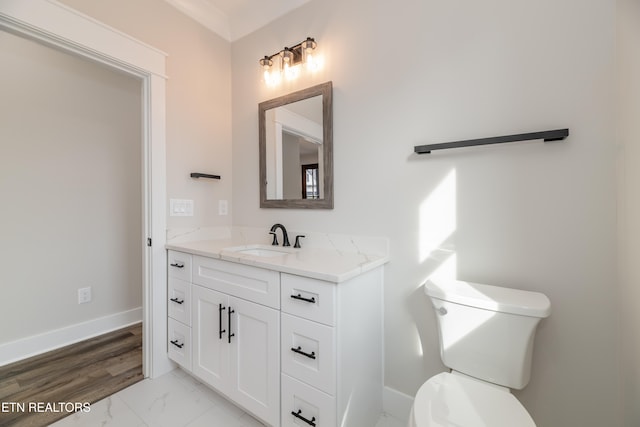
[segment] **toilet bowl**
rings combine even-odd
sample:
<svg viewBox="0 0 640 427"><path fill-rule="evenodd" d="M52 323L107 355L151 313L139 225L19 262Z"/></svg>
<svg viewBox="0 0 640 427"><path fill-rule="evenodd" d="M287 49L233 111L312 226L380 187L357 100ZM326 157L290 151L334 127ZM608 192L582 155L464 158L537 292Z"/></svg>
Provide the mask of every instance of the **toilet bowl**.
<svg viewBox="0 0 640 427"><path fill-rule="evenodd" d="M508 389L469 377L454 371L450 373L441 373L431 378L421 386L415 398L410 416L409 427L535 427L534 421L522 405Z"/></svg>
<svg viewBox="0 0 640 427"><path fill-rule="evenodd" d="M451 371L438 374L426 381L417 392L411 411L409 427L535 427L535 423L525 408L509 390L524 388L530 380L531 359L536 328L541 319L550 315L550 303L547 297L540 293L454 280L430 280L425 283L425 292L430 298L436 313L441 359Z"/></svg>

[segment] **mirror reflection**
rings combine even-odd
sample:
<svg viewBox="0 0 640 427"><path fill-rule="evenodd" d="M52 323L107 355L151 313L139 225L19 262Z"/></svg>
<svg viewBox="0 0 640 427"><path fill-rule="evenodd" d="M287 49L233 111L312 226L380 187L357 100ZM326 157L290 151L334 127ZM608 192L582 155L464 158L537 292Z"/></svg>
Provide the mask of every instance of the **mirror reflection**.
<svg viewBox="0 0 640 427"><path fill-rule="evenodd" d="M331 82L330 82L259 104L260 143L261 207L324 208L333 208L332 190L332 142L331 119Z"/></svg>

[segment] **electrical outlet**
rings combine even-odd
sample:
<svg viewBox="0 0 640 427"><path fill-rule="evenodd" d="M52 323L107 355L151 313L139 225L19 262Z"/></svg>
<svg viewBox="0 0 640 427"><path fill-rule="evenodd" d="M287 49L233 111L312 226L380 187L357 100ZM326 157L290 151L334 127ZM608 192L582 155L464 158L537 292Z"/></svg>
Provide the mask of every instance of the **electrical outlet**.
<svg viewBox="0 0 640 427"><path fill-rule="evenodd" d="M78 294L78 304L82 304L90 302L92 298L91 289L91 287L87 287L83 288L79 288L77 292Z"/></svg>
<svg viewBox="0 0 640 427"><path fill-rule="evenodd" d="M228 213L228 201L226 200L219 200L219 204L218 209L219 207L219 215L227 215Z"/></svg>

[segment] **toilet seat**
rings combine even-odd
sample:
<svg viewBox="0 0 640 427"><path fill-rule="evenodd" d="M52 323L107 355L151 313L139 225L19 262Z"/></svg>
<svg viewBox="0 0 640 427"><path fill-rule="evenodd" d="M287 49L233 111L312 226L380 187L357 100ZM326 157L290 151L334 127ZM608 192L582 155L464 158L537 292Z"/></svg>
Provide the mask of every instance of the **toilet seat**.
<svg viewBox="0 0 640 427"><path fill-rule="evenodd" d="M421 386L415 398L409 422L410 427L535 427L533 420L521 403L506 388L491 384L462 374L444 372L431 378Z"/></svg>

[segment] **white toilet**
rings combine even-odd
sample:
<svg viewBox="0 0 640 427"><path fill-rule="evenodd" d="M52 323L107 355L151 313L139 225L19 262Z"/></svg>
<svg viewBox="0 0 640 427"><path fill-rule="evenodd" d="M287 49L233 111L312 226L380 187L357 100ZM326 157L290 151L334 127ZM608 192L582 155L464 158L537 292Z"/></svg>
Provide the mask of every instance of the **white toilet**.
<svg viewBox="0 0 640 427"><path fill-rule="evenodd" d="M425 283L425 292L431 299L437 315L441 356L443 363L453 371L435 375L422 385L415 398L409 421L409 427L535 427L534 421L519 401L510 393L510 389L523 389L530 380L531 360L536 328L540 320L550 315L550 301L544 294L460 281L431 279Z"/></svg>

